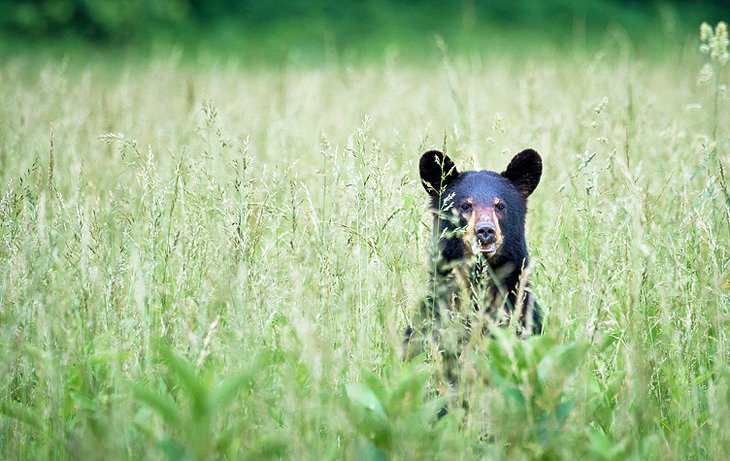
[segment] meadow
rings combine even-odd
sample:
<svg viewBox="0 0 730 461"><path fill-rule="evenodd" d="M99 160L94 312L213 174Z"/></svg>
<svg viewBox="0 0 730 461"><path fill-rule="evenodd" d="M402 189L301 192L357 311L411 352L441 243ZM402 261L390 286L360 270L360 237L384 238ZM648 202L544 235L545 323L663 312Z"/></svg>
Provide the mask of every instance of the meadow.
<svg viewBox="0 0 730 461"><path fill-rule="evenodd" d="M715 64L716 75L703 87L696 80L705 60L693 42L657 57L642 57L623 45L606 52L568 51L530 55L452 55L442 43L440 60L403 64L397 56L356 64L248 66L238 61L203 57L191 64L173 53L142 63L70 60L15 57L0 68L0 361L0 459L725 459L730 450L730 227L727 68ZM402 363L403 330L428 288L432 243L427 198L418 178L417 161L424 150L441 147L462 166L501 171L514 154L529 146L544 156L544 177L530 200L527 227L533 288L546 312L546 334L523 341L507 328L477 342L469 353L478 375L457 390L471 403L437 421L435 414L449 398L435 391L433 362Z"/></svg>

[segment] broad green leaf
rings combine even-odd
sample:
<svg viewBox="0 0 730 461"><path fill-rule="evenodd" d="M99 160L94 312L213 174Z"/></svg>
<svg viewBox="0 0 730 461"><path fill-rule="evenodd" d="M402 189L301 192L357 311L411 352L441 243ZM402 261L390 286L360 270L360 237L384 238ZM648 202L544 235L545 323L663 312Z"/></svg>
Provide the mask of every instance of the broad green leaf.
<svg viewBox="0 0 730 461"><path fill-rule="evenodd" d="M346 393L348 401L347 409L348 408L351 421L355 426L360 434L374 441L378 446L387 450L391 447L391 430L389 420L384 408L376 395L370 388L363 384L348 384L346 387Z"/></svg>
<svg viewBox="0 0 730 461"><path fill-rule="evenodd" d="M154 410L166 421L171 424L177 424L181 419L180 412L175 403L170 399L162 396L141 385L136 385L131 388L136 398Z"/></svg>
<svg viewBox="0 0 730 461"><path fill-rule="evenodd" d="M347 395L351 403L355 404L367 409L375 414L382 416L383 418L387 418L384 408L376 395L371 388L363 384L347 384L346 389Z"/></svg>
<svg viewBox="0 0 730 461"><path fill-rule="evenodd" d="M247 388L250 390L252 382L252 373L248 371L233 375L227 378L221 383L211 392L210 399L211 408L215 411L222 409L230 403L243 388Z"/></svg>
<svg viewBox="0 0 730 461"><path fill-rule="evenodd" d="M188 390L189 396L193 402L193 408L196 415L201 416L208 412L207 403L207 397L208 389L204 382L198 375L193 367L185 360L168 349L163 347L161 353L163 359L183 387Z"/></svg>
<svg viewBox="0 0 730 461"><path fill-rule="evenodd" d="M35 414L35 413L31 408L13 401L8 401L0 403L0 413L37 429L41 429L42 425L41 423L42 418Z"/></svg>
<svg viewBox="0 0 730 461"><path fill-rule="evenodd" d="M380 377L372 373L368 373L363 376L363 380L364 380L368 388L374 393L376 397L379 402L383 403L387 402L388 392L386 389L386 385Z"/></svg>
<svg viewBox="0 0 730 461"><path fill-rule="evenodd" d="M588 448L598 459L609 461L620 459L624 459L627 446L626 441L616 444L609 436L604 433L602 429L594 427L590 427L586 429L586 435L589 441Z"/></svg>
<svg viewBox="0 0 730 461"><path fill-rule="evenodd" d="M387 408L390 410L400 409L402 410L407 408L411 410L421 408L423 401L424 391L430 375L425 372L419 372L406 372L399 382L396 388L391 394L387 401Z"/></svg>
<svg viewBox="0 0 730 461"><path fill-rule="evenodd" d="M383 451L370 440L360 436L355 443L355 459L359 461L386 461L388 458Z"/></svg>
<svg viewBox="0 0 730 461"><path fill-rule="evenodd" d="M185 454L186 452L183 446L171 439L167 438L160 441L158 445L161 450L169 461L178 461L185 458Z"/></svg>
<svg viewBox="0 0 730 461"><path fill-rule="evenodd" d="M562 376L568 376L573 375L575 371L582 361L584 356L588 349L588 346L584 344L571 343L569 344L555 346L540 362L537 367L538 377L541 381L546 381L551 378L556 378L560 379Z"/></svg>
<svg viewBox="0 0 730 461"><path fill-rule="evenodd" d="M576 403L574 400L571 399L564 401L559 404L556 409L556 416L559 421L564 420L575 407Z"/></svg>

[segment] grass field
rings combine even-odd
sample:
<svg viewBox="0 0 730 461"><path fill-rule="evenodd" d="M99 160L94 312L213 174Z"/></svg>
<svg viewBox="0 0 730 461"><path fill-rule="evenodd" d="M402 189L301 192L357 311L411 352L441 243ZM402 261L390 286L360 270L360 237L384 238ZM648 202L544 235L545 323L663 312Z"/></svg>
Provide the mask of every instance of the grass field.
<svg viewBox="0 0 730 461"><path fill-rule="evenodd" d="M256 68L212 59L182 64L174 56L156 58L145 64L117 64L113 73L103 62L11 60L0 68L0 355L0 459L725 459L730 450L730 226L728 126L727 68L706 86L696 85L703 58L693 45L655 59L640 59L629 52L549 54L529 58L448 56L437 62L401 66L395 58L369 64ZM439 422L433 417L448 397L436 393L431 361L403 364L399 352L405 325L428 290L431 243L427 198L417 176L417 160L424 150L443 147L462 166L501 170L516 152L531 146L544 156L544 178L531 199L527 222L534 290L546 311L546 335L523 341L503 330L468 351L477 374L457 390L471 402L468 413L457 408Z"/></svg>

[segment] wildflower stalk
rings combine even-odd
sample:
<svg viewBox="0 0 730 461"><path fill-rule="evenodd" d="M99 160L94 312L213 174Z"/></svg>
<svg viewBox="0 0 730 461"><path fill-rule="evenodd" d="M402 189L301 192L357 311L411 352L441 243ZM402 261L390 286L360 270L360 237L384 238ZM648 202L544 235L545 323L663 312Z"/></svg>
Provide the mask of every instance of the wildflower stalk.
<svg viewBox="0 0 730 461"><path fill-rule="evenodd" d="M703 22L700 28L700 38L701 44L698 50L703 54L709 55L710 61L703 66L698 77L698 84L703 85L709 84L714 79L714 95L712 121L712 137L714 145L710 152L710 158L716 159L720 174L720 182L725 201L725 208L729 232L730 230L730 195L727 189L722 161L717 156L717 147L719 143L718 133L719 129L720 105L721 93L728 90L722 79L723 69L730 59L728 31L727 24L721 20L714 29L708 24Z"/></svg>
<svg viewBox="0 0 730 461"><path fill-rule="evenodd" d="M714 93L712 129L713 139L716 143L718 139L719 115L719 106L721 94L726 88L721 79L722 70L730 58L730 54L728 51L728 32L726 23L721 21L717 25L713 31L712 27L707 23L703 23L700 27L700 36L701 44L698 50L703 54L709 55L711 61L704 65L700 72L698 79L698 84L703 85L709 84L714 79Z"/></svg>
<svg viewBox="0 0 730 461"><path fill-rule="evenodd" d="M50 124L50 133L49 160L48 183L48 189L51 194L53 190L54 176L54 134L52 122Z"/></svg>

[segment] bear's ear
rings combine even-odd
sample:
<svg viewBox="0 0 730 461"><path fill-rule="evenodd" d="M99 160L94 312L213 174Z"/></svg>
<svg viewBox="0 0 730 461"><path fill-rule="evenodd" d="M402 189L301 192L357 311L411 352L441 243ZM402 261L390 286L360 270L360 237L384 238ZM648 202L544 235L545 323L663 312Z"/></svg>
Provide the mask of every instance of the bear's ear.
<svg viewBox="0 0 730 461"><path fill-rule="evenodd" d="M449 184L456 179L459 175L454 163L451 159L440 151L433 150L424 153L420 159L419 166L420 176L424 187L430 195L436 197L440 195Z"/></svg>
<svg viewBox="0 0 730 461"><path fill-rule="evenodd" d="M521 196L525 199L535 190L540 180L542 172L542 161L540 156L534 149L526 149L515 156L511 161L505 171L500 174L510 180L518 190Z"/></svg>

